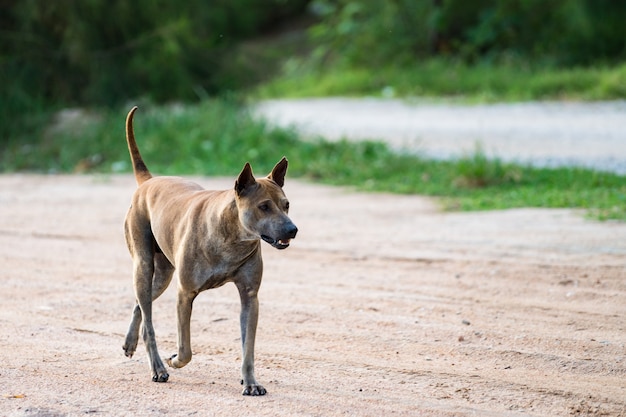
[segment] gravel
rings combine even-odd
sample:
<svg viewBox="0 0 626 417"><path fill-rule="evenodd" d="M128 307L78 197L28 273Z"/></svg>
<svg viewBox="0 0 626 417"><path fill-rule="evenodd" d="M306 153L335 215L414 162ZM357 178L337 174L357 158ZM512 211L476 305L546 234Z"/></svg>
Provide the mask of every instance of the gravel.
<svg viewBox="0 0 626 417"><path fill-rule="evenodd" d="M489 155L503 160L532 164L538 166L580 166L626 174L626 100L606 102L536 102L505 104L467 105L435 103L421 100L411 100L364 98L316 98L309 99L269 100L258 103L254 108L255 113L278 125L295 127L307 137L322 136L330 140L345 138L352 140L376 139L383 140L398 150L418 153L435 158L456 158L472 152L479 146Z"/></svg>

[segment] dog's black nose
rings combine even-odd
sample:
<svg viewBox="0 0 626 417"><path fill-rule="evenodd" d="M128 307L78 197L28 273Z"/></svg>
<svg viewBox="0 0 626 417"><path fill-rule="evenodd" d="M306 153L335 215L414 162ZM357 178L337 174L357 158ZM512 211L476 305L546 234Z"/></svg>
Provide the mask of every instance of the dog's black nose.
<svg viewBox="0 0 626 417"><path fill-rule="evenodd" d="M286 231L286 236L290 239L295 237L298 231L298 229L294 224L290 224L292 225L289 225Z"/></svg>

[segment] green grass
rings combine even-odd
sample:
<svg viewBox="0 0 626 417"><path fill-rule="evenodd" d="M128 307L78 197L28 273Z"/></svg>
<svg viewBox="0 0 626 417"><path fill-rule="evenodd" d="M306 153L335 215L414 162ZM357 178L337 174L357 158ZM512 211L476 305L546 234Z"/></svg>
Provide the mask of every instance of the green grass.
<svg viewBox="0 0 626 417"><path fill-rule="evenodd" d="M626 178L618 175L577 168L540 168L504 163L496 159L488 159L480 151L456 161L440 161L408 155L399 155L389 150L386 145L374 142L352 143L346 141L337 143L319 142L311 153L314 157L302 174L312 179L331 184L354 186L358 189L368 191L390 191L395 193L428 195L440 197L443 209L472 211L532 207L555 208L579 208L587 210L590 216L600 219L626 219ZM329 159L323 155L333 155Z"/></svg>
<svg viewBox="0 0 626 417"><path fill-rule="evenodd" d="M265 175L284 154L290 161L289 176L330 184L351 186L364 191L427 195L439 197L443 208L450 210L489 210L522 207L581 208L594 218L626 220L626 177L618 175L577 168L532 168L487 158L478 148L474 154L455 161L440 161L393 152L385 144L377 142L331 142L321 139L302 141L293 130L272 128L265 121L255 119L232 100L210 100L197 105L156 106L142 105L135 116L135 134L145 161L154 174L236 176L246 161L250 161L257 175ZM0 153L0 171L73 172L131 172L124 134L124 120L128 109L87 113L79 121L50 129L27 142L11 143Z"/></svg>
<svg viewBox="0 0 626 417"><path fill-rule="evenodd" d="M349 96L373 95L379 96L455 98L473 102L550 100L603 100L620 99L626 97L626 64L613 67L564 69L544 67L534 68L528 65L501 65L479 64L471 66L457 62L440 59L432 59L413 67L356 68L337 66L321 69L306 62L293 59L285 64L282 75L258 88L254 94L261 98L284 97Z"/></svg>
<svg viewBox="0 0 626 417"><path fill-rule="evenodd" d="M247 160L255 161L261 169L270 169L281 156L282 148L298 141L292 131L272 129L263 121L253 121L250 115L234 100L208 100L196 105L185 105L179 104L166 106L140 105L135 117L135 132L142 155L151 170L162 175L167 174L235 175ZM125 139L124 122L130 106L112 111L104 110L83 113L79 120L67 122L61 126L52 120L52 126L30 140L24 139L7 147L0 156L0 171L30 171L51 173L64 172L130 172L131 168Z"/></svg>

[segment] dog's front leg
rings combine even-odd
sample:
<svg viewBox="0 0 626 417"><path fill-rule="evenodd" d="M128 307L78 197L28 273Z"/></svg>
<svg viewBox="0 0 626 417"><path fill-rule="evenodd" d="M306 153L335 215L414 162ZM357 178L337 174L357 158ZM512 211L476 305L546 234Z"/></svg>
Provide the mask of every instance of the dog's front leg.
<svg viewBox="0 0 626 417"><path fill-rule="evenodd" d="M255 396L260 395L265 395L267 391L265 388L257 383L254 374L254 349L259 307L257 295L257 291L244 288L238 286L241 299L241 313L240 318L242 341L243 358L242 363L242 383L244 387L242 394Z"/></svg>
<svg viewBox="0 0 626 417"><path fill-rule="evenodd" d="M191 361L192 355L190 337L190 322L192 310L192 305L197 293L191 293L187 292L182 289L179 289L177 297L177 315L178 337L178 353L166 360L169 366L176 368L182 368Z"/></svg>

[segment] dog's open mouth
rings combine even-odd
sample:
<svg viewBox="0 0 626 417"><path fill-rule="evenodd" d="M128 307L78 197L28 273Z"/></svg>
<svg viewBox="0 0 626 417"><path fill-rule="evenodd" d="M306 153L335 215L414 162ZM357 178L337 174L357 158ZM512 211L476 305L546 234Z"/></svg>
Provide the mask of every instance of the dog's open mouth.
<svg viewBox="0 0 626 417"><path fill-rule="evenodd" d="M261 238L266 242L278 249L284 249L288 247L291 239L274 239L266 235L261 235Z"/></svg>

